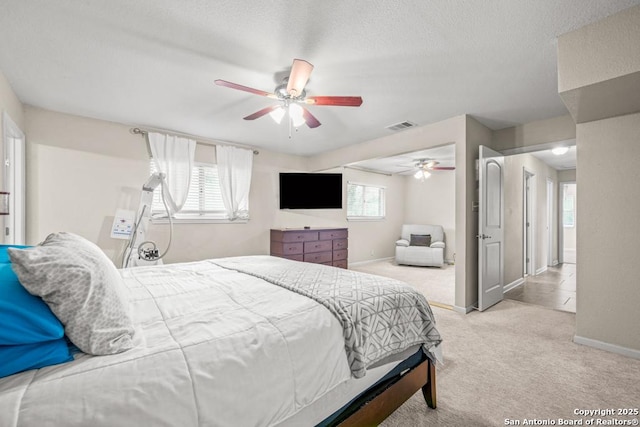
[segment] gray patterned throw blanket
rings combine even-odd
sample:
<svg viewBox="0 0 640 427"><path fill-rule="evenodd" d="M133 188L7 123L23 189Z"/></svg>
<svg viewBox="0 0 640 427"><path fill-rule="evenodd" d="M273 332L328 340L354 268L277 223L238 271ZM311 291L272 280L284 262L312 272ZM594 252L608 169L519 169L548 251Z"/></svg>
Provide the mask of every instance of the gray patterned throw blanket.
<svg viewBox="0 0 640 427"><path fill-rule="evenodd" d="M326 307L342 324L348 361L354 377L359 378L365 375L366 367L388 356L399 352L413 345L422 344L428 351L443 341L435 327L435 322L431 309L424 296L403 282L378 276L323 265L297 262L269 256L247 256L212 260L216 265L260 278L266 281L310 298Z"/></svg>

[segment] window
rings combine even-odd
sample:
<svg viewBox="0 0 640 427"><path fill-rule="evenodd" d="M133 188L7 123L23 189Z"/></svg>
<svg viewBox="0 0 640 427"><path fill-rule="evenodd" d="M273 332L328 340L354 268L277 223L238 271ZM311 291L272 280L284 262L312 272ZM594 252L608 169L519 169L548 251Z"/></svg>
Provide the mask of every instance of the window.
<svg viewBox="0 0 640 427"><path fill-rule="evenodd" d="M217 168L215 164L197 163L192 168L191 183L187 199L183 207L174 217L179 220L203 220L207 219L214 220L226 219L226 214L222 199L219 185ZM162 201L159 185L154 192L152 206L152 216L156 218L166 218L166 211ZM150 168L151 173L157 171L152 160Z"/></svg>
<svg viewBox="0 0 640 427"><path fill-rule="evenodd" d="M347 219L352 220L377 220L384 219L385 215L385 187L354 183L349 182L347 185Z"/></svg>
<svg viewBox="0 0 640 427"><path fill-rule="evenodd" d="M575 200L574 195L570 194L565 196L563 202L563 227L575 227Z"/></svg>

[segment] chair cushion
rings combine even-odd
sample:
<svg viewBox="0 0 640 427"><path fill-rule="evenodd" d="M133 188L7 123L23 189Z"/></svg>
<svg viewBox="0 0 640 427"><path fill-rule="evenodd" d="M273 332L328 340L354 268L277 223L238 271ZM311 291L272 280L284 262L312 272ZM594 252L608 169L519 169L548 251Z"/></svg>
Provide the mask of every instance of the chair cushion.
<svg viewBox="0 0 640 427"><path fill-rule="evenodd" d="M401 239L396 241L396 246L408 247L410 244L409 240Z"/></svg>
<svg viewBox="0 0 640 427"><path fill-rule="evenodd" d="M429 247L431 244L431 235L427 234L423 235L415 234L411 234L410 239L410 246L424 246Z"/></svg>
<svg viewBox="0 0 640 427"><path fill-rule="evenodd" d="M441 225L436 225L409 224L403 224L401 231L401 238L403 239L410 240L410 235L413 234L424 235L428 234L432 236L432 241L444 241L444 231Z"/></svg>

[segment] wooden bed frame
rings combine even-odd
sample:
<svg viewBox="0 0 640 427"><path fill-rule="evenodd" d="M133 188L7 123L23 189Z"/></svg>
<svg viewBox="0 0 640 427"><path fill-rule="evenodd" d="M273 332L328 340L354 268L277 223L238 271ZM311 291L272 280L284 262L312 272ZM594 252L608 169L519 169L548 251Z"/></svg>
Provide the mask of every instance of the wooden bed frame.
<svg viewBox="0 0 640 427"><path fill-rule="evenodd" d="M334 425L342 427L353 427L376 426L385 419L398 408L416 392L421 389L427 405L431 408L436 409L436 378L435 365L430 359L426 359L408 371L381 384L372 391L364 402L358 402L346 409L342 415L337 418Z"/></svg>

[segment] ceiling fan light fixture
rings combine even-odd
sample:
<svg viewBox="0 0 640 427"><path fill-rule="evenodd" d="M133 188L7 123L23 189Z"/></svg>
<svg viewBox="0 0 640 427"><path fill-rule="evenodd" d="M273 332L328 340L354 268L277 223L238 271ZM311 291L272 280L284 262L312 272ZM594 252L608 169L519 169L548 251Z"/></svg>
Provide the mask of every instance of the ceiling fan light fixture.
<svg viewBox="0 0 640 427"><path fill-rule="evenodd" d="M278 124L280 124L286 112L284 108L280 106L269 113L269 114L274 121Z"/></svg>
<svg viewBox="0 0 640 427"><path fill-rule="evenodd" d="M421 169L420 169L414 174L414 178L423 181L431 176L431 173L425 170Z"/></svg>
<svg viewBox="0 0 640 427"><path fill-rule="evenodd" d="M289 105L289 115L292 121L292 123L294 127L298 127L302 126L305 122L305 120L303 116L303 110L301 106L295 103L293 103Z"/></svg>
<svg viewBox="0 0 640 427"><path fill-rule="evenodd" d="M567 153L569 149L568 147L562 146L561 147L557 147L552 149L552 153L555 155L562 155Z"/></svg>

